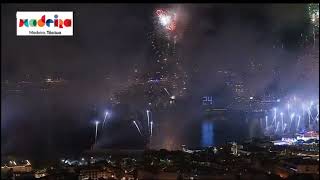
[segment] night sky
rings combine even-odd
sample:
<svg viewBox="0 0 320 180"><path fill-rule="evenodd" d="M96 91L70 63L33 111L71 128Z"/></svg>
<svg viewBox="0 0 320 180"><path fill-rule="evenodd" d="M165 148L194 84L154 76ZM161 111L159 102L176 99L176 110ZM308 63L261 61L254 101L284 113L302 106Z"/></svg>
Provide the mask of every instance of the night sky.
<svg viewBox="0 0 320 180"><path fill-rule="evenodd" d="M161 5L151 4L147 5L105 4L2 4L1 9L1 81L18 82L27 79L35 83L48 77L60 77L68 81L65 87L46 94L41 94L34 90L20 96L8 95L2 92L1 109L1 149L3 153L15 153L23 156L40 155L80 152L91 147L94 136L93 120L101 117L108 105L108 97L126 87L133 87L128 79L134 75L134 67L139 67L141 71L146 71L151 60L150 43L147 34L154 30L154 11L158 8L178 8L183 15L183 20L177 50L184 69L189 76L187 85L188 93L180 99L185 104L183 108L178 107L169 115L155 117L159 121L166 119L165 136L174 137L185 143L189 139L196 138L196 133L190 130L194 121L198 119L199 99L205 95L224 96L223 81L215 75L218 70L227 69L237 73L253 95L263 95L268 88L275 92L280 89L289 94L302 94L319 95L319 60L315 65L311 53L319 57L318 40L314 48L312 40L312 29L305 4L220 4L214 5L206 4L200 5L184 4ZM74 35L70 37L16 37L16 11L33 11L74 11ZM131 126L123 129L125 123L117 123L124 119L120 116L113 119L114 127L108 129L123 137L131 137L135 132ZM126 141L115 142L117 135L107 141L114 141L110 145L119 145L119 147L136 148L141 141L138 136ZM253 76L247 71L251 61L261 65L260 72ZM317 67L317 72L309 71L310 67ZM279 73L277 82L274 74L275 70ZM226 133L222 128L219 132ZM129 105L134 106L133 100ZM173 130L177 126L182 127Z"/></svg>

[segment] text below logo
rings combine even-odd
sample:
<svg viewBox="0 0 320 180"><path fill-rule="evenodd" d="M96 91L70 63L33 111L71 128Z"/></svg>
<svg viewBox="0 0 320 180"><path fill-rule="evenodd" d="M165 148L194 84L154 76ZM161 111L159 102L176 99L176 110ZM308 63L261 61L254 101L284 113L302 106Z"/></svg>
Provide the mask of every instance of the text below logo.
<svg viewBox="0 0 320 180"><path fill-rule="evenodd" d="M17 21L17 36L72 36L73 34L73 12L69 12L65 11L61 12L54 12L50 11L36 12L27 11L23 12L22 11L18 11L16 15Z"/></svg>

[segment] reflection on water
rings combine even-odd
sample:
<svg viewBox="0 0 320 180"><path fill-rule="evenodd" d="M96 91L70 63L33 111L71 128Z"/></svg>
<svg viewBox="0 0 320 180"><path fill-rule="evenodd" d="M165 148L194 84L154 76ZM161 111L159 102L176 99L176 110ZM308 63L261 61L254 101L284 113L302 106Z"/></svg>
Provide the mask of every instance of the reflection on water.
<svg viewBox="0 0 320 180"><path fill-rule="evenodd" d="M211 117L206 117L198 122L199 134L198 138L194 144L195 147L201 147L218 146L232 141L236 141L236 142L244 140L248 138L261 137L263 134L261 127L260 119L264 116L264 114L260 114L240 112L227 112L220 116L214 115Z"/></svg>
<svg viewBox="0 0 320 180"><path fill-rule="evenodd" d="M208 121L204 121L202 124L201 129L201 146L204 147L213 146L214 144L214 130L213 126L214 128L213 122Z"/></svg>

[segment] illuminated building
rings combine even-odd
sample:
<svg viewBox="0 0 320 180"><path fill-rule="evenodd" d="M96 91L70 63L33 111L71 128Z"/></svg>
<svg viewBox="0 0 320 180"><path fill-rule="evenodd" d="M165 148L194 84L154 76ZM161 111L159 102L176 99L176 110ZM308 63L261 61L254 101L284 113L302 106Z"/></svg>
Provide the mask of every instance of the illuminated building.
<svg viewBox="0 0 320 180"><path fill-rule="evenodd" d="M113 172L109 171L106 169L98 167L90 167L92 168L81 169L79 175L79 180L83 180L87 179L98 180L100 178L106 178L104 179L110 178L114 178L115 176Z"/></svg>
<svg viewBox="0 0 320 180"><path fill-rule="evenodd" d="M288 175L297 174L319 174L319 165L317 161L312 159L308 159L304 158L305 159L299 158L291 158L289 159L281 160L279 164L276 169L277 174L278 174L284 178L290 176Z"/></svg>
<svg viewBox="0 0 320 180"><path fill-rule="evenodd" d="M1 167L1 171L7 172L6 171L12 170L13 173L25 173L30 172L32 171L32 167L30 162L27 160L26 159L25 163L21 163L21 165L19 162L19 164L14 161L9 161L8 165L5 165Z"/></svg>
<svg viewBox="0 0 320 180"><path fill-rule="evenodd" d="M22 166L24 165L20 166L10 166L12 167L8 166L4 166L1 168L5 171L9 171L7 170L13 169L11 170L15 173L19 173L30 172L32 171L32 169L31 165Z"/></svg>
<svg viewBox="0 0 320 180"><path fill-rule="evenodd" d="M47 176L49 174L45 171L47 170L45 169L37 171L34 173L35 178L39 178Z"/></svg>

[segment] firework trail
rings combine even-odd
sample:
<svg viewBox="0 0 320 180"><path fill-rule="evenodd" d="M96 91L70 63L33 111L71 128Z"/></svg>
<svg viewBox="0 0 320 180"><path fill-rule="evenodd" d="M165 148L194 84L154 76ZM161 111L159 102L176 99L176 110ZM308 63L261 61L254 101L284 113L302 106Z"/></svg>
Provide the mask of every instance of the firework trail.
<svg viewBox="0 0 320 180"><path fill-rule="evenodd" d="M102 126L102 129L104 127L106 119L109 113L110 112L106 112L105 115Z"/></svg>
<svg viewBox="0 0 320 180"><path fill-rule="evenodd" d="M284 113L280 112L281 118L281 128L283 133L284 129L284 125L283 122L284 124L283 119L284 121L283 117L283 114Z"/></svg>
<svg viewBox="0 0 320 180"><path fill-rule="evenodd" d="M268 126L268 116L265 116L265 127L267 130Z"/></svg>
<svg viewBox="0 0 320 180"><path fill-rule="evenodd" d="M275 132L279 131L278 130L278 129L280 122L278 122L276 126L276 128Z"/></svg>
<svg viewBox="0 0 320 180"><path fill-rule="evenodd" d="M316 120L319 121L319 103L317 106L317 111Z"/></svg>
<svg viewBox="0 0 320 180"><path fill-rule="evenodd" d="M274 108L274 115L271 125L272 127L273 123L275 126L277 122L276 121L276 116L277 110L278 109Z"/></svg>
<svg viewBox="0 0 320 180"><path fill-rule="evenodd" d="M136 122L137 121L133 121L133 122L137 129L140 135L142 136L142 134L139 127L138 126Z"/></svg>
<svg viewBox="0 0 320 180"><path fill-rule="evenodd" d="M310 110L311 120L314 121L316 117L313 117L312 113L312 109L314 104L312 100L310 103L310 109L309 107Z"/></svg>
<svg viewBox="0 0 320 180"><path fill-rule="evenodd" d="M297 130L299 130L300 120L301 120L301 116L299 115L298 117Z"/></svg>
<svg viewBox="0 0 320 180"><path fill-rule="evenodd" d="M150 124L150 139L152 137L153 131L153 121L151 121Z"/></svg>
<svg viewBox="0 0 320 180"><path fill-rule="evenodd" d="M274 113L275 123L277 123L277 108L274 108L274 111L275 115Z"/></svg>
<svg viewBox="0 0 320 180"><path fill-rule="evenodd" d="M151 111L149 111L150 125L150 134L152 137L153 125L153 120Z"/></svg>
<svg viewBox="0 0 320 180"><path fill-rule="evenodd" d="M287 125L287 123L285 123L284 126L284 131L286 129Z"/></svg>
<svg viewBox="0 0 320 180"><path fill-rule="evenodd" d="M269 123L268 120L268 116L265 116L265 131L266 133L270 132L270 127L274 128L273 133L278 133L282 132L283 134L288 133L293 133L294 131L305 130L314 130L319 121L319 105L318 101L307 101L300 98L293 96L284 107L276 107L272 109L269 113L273 118ZM278 116L277 110L280 115L280 120Z"/></svg>
<svg viewBox="0 0 320 180"><path fill-rule="evenodd" d="M147 115L147 119L148 129L150 125L150 119L149 112L151 111L147 110L146 111Z"/></svg>
<svg viewBox="0 0 320 180"><path fill-rule="evenodd" d="M95 145L97 141L98 129L99 121L95 121Z"/></svg>
<svg viewBox="0 0 320 180"><path fill-rule="evenodd" d="M295 116L295 113L292 113L290 119L289 129L290 128L291 128L292 123Z"/></svg>
<svg viewBox="0 0 320 180"><path fill-rule="evenodd" d="M169 97L170 95L170 94L166 88L164 88L164 89L168 95Z"/></svg>
<svg viewBox="0 0 320 180"><path fill-rule="evenodd" d="M308 114L308 125L310 129L311 126L311 116L312 118L311 113L311 109L312 105L310 106L307 108ZM312 104L312 102L310 103Z"/></svg>

